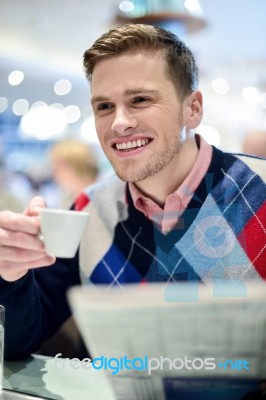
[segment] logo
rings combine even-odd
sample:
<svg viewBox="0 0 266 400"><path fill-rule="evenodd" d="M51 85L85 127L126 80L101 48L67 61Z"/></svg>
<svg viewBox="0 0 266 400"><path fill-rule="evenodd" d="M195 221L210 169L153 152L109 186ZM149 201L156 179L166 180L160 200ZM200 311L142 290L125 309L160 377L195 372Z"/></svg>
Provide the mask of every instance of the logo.
<svg viewBox="0 0 266 400"><path fill-rule="evenodd" d="M122 371L146 371L147 375L151 375L153 371L160 370L162 371L183 370L197 371L202 370L214 370L218 368L226 370L250 370L250 363L246 360L240 359L234 360L228 359L223 362L216 362L216 359L212 357L202 358L199 357L195 358L187 356L171 359L163 356L150 358L146 355L143 357L136 357L132 359L125 356L119 358L113 357L109 358L104 356L97 357L92 360L89 358L85 358L82 360L75 358L71 359L67 358L59 358L63 353L58 353L54 358L57 367L63 368L67 365L74 369L78 369L80 368L87 369L92 368L96 370L110 370L112 375L116 375Z"/></svg>

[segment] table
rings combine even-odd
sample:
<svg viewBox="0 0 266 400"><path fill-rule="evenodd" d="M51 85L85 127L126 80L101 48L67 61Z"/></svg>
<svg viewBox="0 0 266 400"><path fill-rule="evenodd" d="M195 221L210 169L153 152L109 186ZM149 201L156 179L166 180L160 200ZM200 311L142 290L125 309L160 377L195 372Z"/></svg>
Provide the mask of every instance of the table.
<svg viewBox="0 0 266 400"><path fill-rule="evenodd" d="M109 382L104 374L91 368L87 369L82 368L81 363L77 363L76 368L71 367L69 360L66 359L62 365L55 362L54 358L38 355L33 355L26 360L13 362L6 361L4 367L4 375L3 388L13 392L4 391L3 396L3 400L24 400L40 398L58 400L91 400L115 400ZM22 392L24 396L17 394ZM30 397L26 395L28 395L36 397Z"/></svg>
<svg viewBox="0 0 266 400"><path fill-rule="evenodd" d="M75 369L68 359L61 359L63 364L58 365L54 358L37 355L33 355L29 359L18 362L5 362L4 371L4 380L3 385L5 390L1 400L41 400L45 399L58 400L117 400L111 389L110 383L103 371L81 367L81 362L77 360ZM137 386L133 387L131 382L132 376L130 382L119 377L116 388L120 389L117 396L119 399L136 400L139 398L147 400L162 399L170 399L177 398L189 400L195 399L214 400L226 399L235 400L242 400L246 393L259 390L260 383L260 379L256 378L246 379L236 377L232 379L229 377L220 379L219 377L184 377L166 378L164 382L165 395L160 395L157 386L149 386L149 390L145 389L140 396L139 387L141 382L144 384L143 378L137 382ZM158 381L154 380L153 385ZM137 392L134 390L138 387Z"/></svg>

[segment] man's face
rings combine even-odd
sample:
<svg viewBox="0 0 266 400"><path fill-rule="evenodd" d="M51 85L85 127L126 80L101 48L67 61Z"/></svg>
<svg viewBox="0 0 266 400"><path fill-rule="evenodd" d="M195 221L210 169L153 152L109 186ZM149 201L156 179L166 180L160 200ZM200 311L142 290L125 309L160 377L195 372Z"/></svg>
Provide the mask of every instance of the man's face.
<svg viewBox="0 0 266 400"><path fill-rule="evenodd" d="M166 75L166 66L165 61L160 53L151 53L143 51L135 54L125 54L105 59L96 64L92 76L91 88L92 96L92 104L94 112L97 133L102 147L118 176L123 180L131 182L139 182L167 170L171 174L176 165L182 143L181 133L183 128L183 105L178 98L174 85Z"/></svg>

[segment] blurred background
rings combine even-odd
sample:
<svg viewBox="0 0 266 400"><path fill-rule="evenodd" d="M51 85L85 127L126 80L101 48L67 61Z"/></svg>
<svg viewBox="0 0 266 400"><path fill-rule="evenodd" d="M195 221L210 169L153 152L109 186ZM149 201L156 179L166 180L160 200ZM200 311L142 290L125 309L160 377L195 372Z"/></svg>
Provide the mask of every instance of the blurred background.
<svg viewBox="0 0 266 400"><path fill-rule="evenodd" d="M200 88L204 94L204 118L198 130L209 142L224 150L241 152L244 138L247 133L254 130L266 130L266 47L263 42L266 35L266 0L134 0L128 1L104 0L0 0L0 208L20 209L24 207L33 194L40 193L46 197L48 206L59 206L61 201L60 189L54 179L50 155L51 149L57 142L74 139L85 143L93 149L99 164L100 177L110 172L110 167L98 145L90 103L89 86L83 73L82 58L84 51L107 29L126 22L144 22L160 25L177 33L194 52L200 72Z"/></svg>

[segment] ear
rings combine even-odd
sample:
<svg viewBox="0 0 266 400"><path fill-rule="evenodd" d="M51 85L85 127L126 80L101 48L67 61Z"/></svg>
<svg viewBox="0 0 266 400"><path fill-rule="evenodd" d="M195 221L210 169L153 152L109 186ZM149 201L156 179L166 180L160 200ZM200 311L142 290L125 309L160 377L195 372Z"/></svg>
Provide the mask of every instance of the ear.
<svg viewBox="0 0 266 400"><path fill-rule="evenodd" d="M185 98L183 105L183 122L187 127L191 129L195 129L200 123L202 119L203 115L203 104L202 93L199 91L195 91Z"/></svg>

